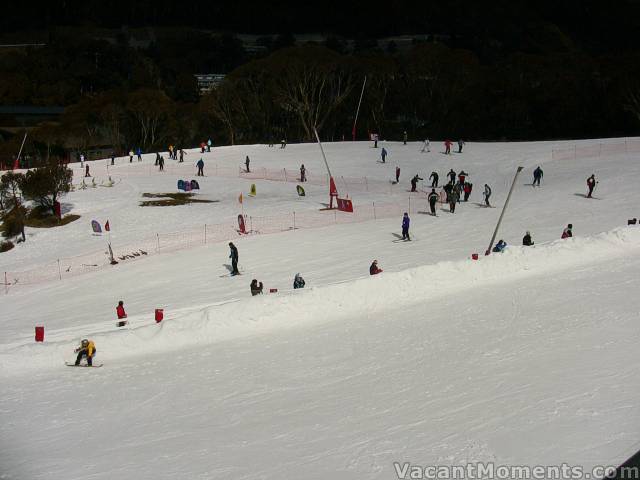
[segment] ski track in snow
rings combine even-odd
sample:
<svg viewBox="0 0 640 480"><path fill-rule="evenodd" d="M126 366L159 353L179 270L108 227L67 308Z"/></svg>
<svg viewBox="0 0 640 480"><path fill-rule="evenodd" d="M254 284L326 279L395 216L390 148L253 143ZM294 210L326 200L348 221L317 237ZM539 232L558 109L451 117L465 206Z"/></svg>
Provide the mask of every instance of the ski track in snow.
<svg viewBox="0 0 640 480"><path fill-rule="evenodd" d="M0 299L0 376L4 390L0 402L0 479L302 478L306 479L397 478L392 462L453 465L490 461L510 465L617 464L636 451L640 420L637 347L640 325L635 295L640 285L640 227L620 227L639 213L635 196L640 167L632 154L551 162L550 149L561 141L517 144L468 144L463 155L415 154L416 145L386 144L391 156L387 165L375 164L379 152L367 144L336 143L325 146L334 174L390 179L398 162L402 168L401 182L416 172L426 179L431 170L466 169L475 186L469 205L460 204L455 215L412 215L411 232L419 241L398 245L391 242L402 218L239 239L241 277L219 278L229 260L226 243L148 257L142 261L28 288L14 288ZM29 241L1 259L5 268L45 263L71 252L91 251L102 241L87 233L90 218L111 219L114 239L126 243L152 228L175 230L187 221L195 223L237 213L237 194L257 182L259 196L244 208L260 213L301 207L291 184L207 177L202 193L222 200L215 204L154 209L136 207L142 191L174 191L176 177L126 174L128 165L116 167L124 180L114 188L75 192L66 199L85 223L44 231L30 231ZM531 170L540 163L545 172L542 188L517 187L499 237L518 245L525 230L532 230L535 248L509 247L503 254L482 255L501 209L476 209L484 182L493 187L492 203L502 206L517 163L527 167L517 182L528 183ZM316 145L289 145L284 152L262 146L217 147L205 160L240 164L248 153L256 166L321 169ZM95 339L102 369L63 369L80 337ZM595 193L604 200L594 203L573 194L585 190L584 180L594 171L600 182ZM118 299L124 298L132 328L117 330L113 311ZM250 298L248 285L255 277L280 293ZM324 187L310 187L303 205L314 210L327 195ZM33 344L33 325L46 324L46 343ZM305 277L307 289L293 292L290 285L297 271ZM369 278L368 264L378 258L385 273ZM575 239L557 240L565 224L573 222ZM358 193L355 204L389 197ZM165 308L165 321L155 325L153 308ZM473 251L482 256L477 263L468 259Z"/></svg>

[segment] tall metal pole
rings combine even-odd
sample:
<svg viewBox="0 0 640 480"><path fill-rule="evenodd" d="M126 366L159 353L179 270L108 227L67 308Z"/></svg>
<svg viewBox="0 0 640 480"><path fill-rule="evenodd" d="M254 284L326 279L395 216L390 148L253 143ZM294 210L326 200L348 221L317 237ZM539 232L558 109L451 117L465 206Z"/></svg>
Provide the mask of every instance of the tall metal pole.
<svg viewBox="0 0 640 480"><path fill-rule="evenodd" d="M18 155L16 159L19 162L24 145L27 137L27 132L25 132L22 143L21 144Z"/></svg>
<svg viewBox="0 0 640 480"><path fill-rule="evenodd" d="M327 160L323 148L321 141L320 141L318 133L315 127L314 128L314 132L319 146L324 160L324 162L330 178L332 177Z"/></svg>
<svg viewBox="0 0 640 480"><path fill-rule="evenodd" d="M361 92L354 121L354 124L352 130L352 140L355 141L356 139L356 125L359 114L359 112L365 88L367 76L365 75Z"/></svg>
<svg viewBox="0 0 640 480"><path fill-rule="evenodd" d="M488 248L485 253L486 256L490 254L502 220L509 203L510 198L512 193L515 186L516 181L519 174L523 169L525 167L519 166L515 175L510 189L506 200L504 205L500 216L494 231Z"/></svg>

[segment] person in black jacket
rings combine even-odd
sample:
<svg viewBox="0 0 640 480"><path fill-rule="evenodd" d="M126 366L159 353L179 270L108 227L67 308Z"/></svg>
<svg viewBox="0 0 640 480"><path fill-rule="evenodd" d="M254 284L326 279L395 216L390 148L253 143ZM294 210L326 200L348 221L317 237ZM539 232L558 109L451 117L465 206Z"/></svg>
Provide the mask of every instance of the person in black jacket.
<svg viewBox="0 0 640 480"><path fill-rule="evenodd" d="M431 187L434 188L434 187L438 187L439 176L437 172L433 171L429 177L432 181Z"/></svg>
<svg viewBox="0 0 640 480"><path fill-rule="evenodd" d="M238 267L238 251L235 245L231 242L229 242L230 252L230 257L232 261L232 270L231 275L237 275L239 274Z"/></svg>
<svg viewBox="0 0 640 480"><path fill-rule="evenodd" d="M263 283L259 282L255 279L253 279L250 285L251 292L252 296L258 295L263 293Z"/></svg>
<svg viewBox="0 0 640 480"><path fill-rule="evenodd" d="M523 246L530 246L534 245L534 243L531 237L531 235L529 231L528 230L523 238Z"/></svg>
<svg viewBox="0 0 640 480"><path fill-rule="evenodd" d="M439 199L439 196L435 189L431 189L433 190L429 193L428 198L430 209L431 214L434 216L436 215L436 204Z"/></svg>

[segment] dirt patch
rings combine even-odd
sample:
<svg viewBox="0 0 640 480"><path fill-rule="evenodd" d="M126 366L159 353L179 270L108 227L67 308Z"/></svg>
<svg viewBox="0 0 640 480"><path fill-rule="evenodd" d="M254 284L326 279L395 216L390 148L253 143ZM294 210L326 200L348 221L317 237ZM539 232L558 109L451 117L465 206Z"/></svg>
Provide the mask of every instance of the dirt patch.
<svg viewBox="0 0 640 480"><path fill-rule="evenodd" d="M28 216L25 220L24 224L29 227L36 228L51 228L65 225L70 223L80 218L80 215L72 214L68 214L60 219L52 215L44 217L36 216Z"/></svg>
<svg viewBox="0 0 640 480"><path fill-rule="evenodd" d="M195 197L190 193L143 193L143 198L149 198L153 200L144 200L140 202L140 206L146 207L149 206L157 206L161 207L168 206L177 206L195 203L215 203L219 200L208 200Z"/></svg>

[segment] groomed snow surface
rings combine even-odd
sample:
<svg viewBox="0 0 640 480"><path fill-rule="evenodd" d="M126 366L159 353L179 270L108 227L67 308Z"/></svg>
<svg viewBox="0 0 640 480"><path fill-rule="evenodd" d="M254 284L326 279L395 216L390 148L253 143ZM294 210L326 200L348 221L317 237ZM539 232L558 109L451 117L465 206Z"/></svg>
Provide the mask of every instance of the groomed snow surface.
<svg viewBox="0 0 640 480"><path fill-rule="evenodd" d="M335 177L366 177L382 186L401 167L400 189L349 192L357 209L371 203L408 203L408 179L417 173L426 179L431 171L466 170L475 186L470 201L451 214L441 205L436 218L419 212L427 209L424 192L412 196L412 242L398 241L401 217L237 238L242 276L228 277L228 246L223 241L157 254L57 280L11 286L0 298L0 479L397 479L395 463L422 466L492 462L496 465L578 465L588 473L595 465L617 465L640 449L640 366L637 349L640 327L637 294L640 289L640 226L626 226L628 218L640 217L636 189L640 176L638 153L603 153L599 145L620 146L624 138L576 142L579 148L599 155L552 156L552 149L569 149L575 142L467 144L463 153L445 157L434 141L431 153L420 153L420 144L383 143L390 155L384 165L370 143L335 143L324 146ZM238 194L256 182L259 196L244 200L245 213L258 216L319 210L327 200L327 187L308 185L306 198L295 196L295 184L215 176L201 178L199 196L220 202L172 207L139 207L142 192L174 192L177 178L194 178L198 152L192 150L182 166L167 160L168 172L158 173L149 154L141 164L118 158L116 187L74 191L64 199L65 209L83 218L62 228L28 231L28 241L0 257L3 272L37 269L60 258L103 250L106 238L93 236L88 222L111 220L113 245L129 248L146 235L218 223L239 214ZM297 170L302 162L311 173L322 175L323 164L317 145L290 145L284 150L258 145L216 148L205 156L206 168L236 169L248 154L254 168ZM518 164L523 166L499 235L511 244L504 253L483 256ZM98 370L65 367L81 337L96 341ZM255 277L279 292L251 298L248 284ZM131 325L119 330L115 325L115 305L123 299ZM493 186L493 210L479 206L484 182ZM594 199L585 199L585 179L594 172L599 179ZM530 187L532 170L539 165L545 170L542 188ZM308 283L304 290L292 291L293 276L299 271ZM525 230L530 230L537 244L527 249L519 246ZM34 325L45 325L45 343L33 342ZM370 278L367 266L376 258L385 272ZM558 239L567 222L574 225L573 239ZM103 160L89 163L96 176L106 168ZM164 308L165 320L154 323L153 309Z"/></svg>

